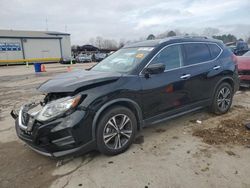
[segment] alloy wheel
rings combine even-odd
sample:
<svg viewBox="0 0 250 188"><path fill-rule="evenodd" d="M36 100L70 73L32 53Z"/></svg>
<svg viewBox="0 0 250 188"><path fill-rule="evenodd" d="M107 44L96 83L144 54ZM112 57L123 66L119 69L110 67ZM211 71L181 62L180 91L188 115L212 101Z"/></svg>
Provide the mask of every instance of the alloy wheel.
<svg viewBox="0 0 250 188"><path fill-rule="evenodd" d="M225 111L229 108L231 101L231 92L229 88L227 87L223 87L219 92L217 98L217 103L218 107L221 111Z"/></svg>
<svg viewBox="0 0 250 188"><path fill-rule="evenodd" d="M127 144L131 137L132 133L132 124L131 120L127 115L123 114L119 114L110 118L106 124L103 131L103 140L105 144L109 149L116 150L121 148Z"/></svg>

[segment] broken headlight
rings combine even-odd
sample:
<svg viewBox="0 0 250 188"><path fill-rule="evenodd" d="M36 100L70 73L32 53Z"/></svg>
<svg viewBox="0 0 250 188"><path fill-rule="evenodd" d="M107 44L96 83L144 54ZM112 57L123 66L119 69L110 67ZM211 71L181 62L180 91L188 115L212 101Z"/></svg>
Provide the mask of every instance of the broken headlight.
<svg viewBox="0 0 250 188"><path fill-rule="evenodd" d="M46 121L55 117L61 115L65 113L69 110L75 108L79 103L81 99L81 97L82 96L78 95L74 97L67 97L58 99L51 102L45 105L43 108L39 113L37 117L37 120L42 121Z"/></svg>

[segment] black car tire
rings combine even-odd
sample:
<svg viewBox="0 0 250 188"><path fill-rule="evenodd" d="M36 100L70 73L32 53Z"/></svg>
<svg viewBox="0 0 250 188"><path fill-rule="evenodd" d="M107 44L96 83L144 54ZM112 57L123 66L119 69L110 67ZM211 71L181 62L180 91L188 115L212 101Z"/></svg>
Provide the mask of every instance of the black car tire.
<svg viewBox="0 0 250 188"><path fill-rule="evenodd" d="M100 152L106 155L116 155L121 153L128 149L131 144L132 144L136 134L137 128L137 121L135 116L133 112L127 108L122 106L115 106L111 108L110 108L106 111L104 113L101 117L98 123L97 132L97 147ZM123 120L128 121L123 127L123 129L121 129L122 124ZM121 130L116 130L111 124L115 125L114 124L114 118L116 122L116 128ZM109 137L107 137L111 135L117 135L112 137L114 138ZM123 136L126 135L128 136ZM111 138L110 140L108 139Z"/></svg>
<svg viewBox="0 0 250 188"><path fill-rule="evenodd" d="M227 113L231 106L233 98L234 93L233 92L232 86L228 83L226 82L222 82L217 88L214 94L211 106L210 107L210 111L215 114L219 115ZM223 105L224 103L224 107L223 109ZM224 93L225 95L222 94Z"/></svg>

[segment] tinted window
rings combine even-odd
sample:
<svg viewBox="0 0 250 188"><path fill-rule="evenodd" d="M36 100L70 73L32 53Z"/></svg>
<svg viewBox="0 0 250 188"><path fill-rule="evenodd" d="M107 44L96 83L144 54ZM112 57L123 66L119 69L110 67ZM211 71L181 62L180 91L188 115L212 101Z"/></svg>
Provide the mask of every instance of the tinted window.
<svg viewBox="0 0 250 188"><path fill-rule="evenodd" d="M215 58L220 54L221 50L217 45L213 44L208 44L208 45L210 49L211 54L213 59Z"/></svg>
<svg viewBox="0 0 250 188"><path fill-rule="evenodd" d="M165 70L171 70L169 69L179 68L181 64L182 58L181 52L181 48L180 45L172 45L174 46L170 46L164 49L153 59L151 63L155 64L156 63L161 63L165 64L166 67Z"/></svg>
<svg viewBox="0 0 250 188"><path fill-rule="evenodd" d="M186 53L186 60L185 65L190 65L199 63L211 60L211 57L209 49L207 45L206 44L198 43L194 43L190 44L184 44L184 48Z"/></svg>

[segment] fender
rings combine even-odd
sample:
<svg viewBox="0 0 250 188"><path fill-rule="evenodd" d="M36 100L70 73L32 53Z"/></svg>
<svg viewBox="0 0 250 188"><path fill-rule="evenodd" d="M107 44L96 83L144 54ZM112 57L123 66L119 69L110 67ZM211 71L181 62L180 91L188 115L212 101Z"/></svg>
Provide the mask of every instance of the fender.
<svg viewBox="0 0 250 188"><path fill-rule="evenodd" d="M215 92L218 87L223 81L228 80L230 80L233 84L234 82L233 89L234 91L235 89L235 83L234 79L230 76L226 76L222 78L215 84L215 85L213 89L212 95L211 98L212 99L215 94Z"/></svg>
<svg viewBox="0 0 250 188"><path fill-rule="evenodd" d="M96 137L96 131L97 125L97 121L103 111L107 108L113 104L120 102L126 102L131 104L136 110L137 115L139 119L139 128L140 130L143 126L143 121L142 112L140 107L137 102L134 101L130 99L126 98L117 98L119 99L115 99L110 101L106 103L96 112L92 125L92 135L94 140Z"/></svg>

